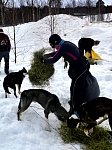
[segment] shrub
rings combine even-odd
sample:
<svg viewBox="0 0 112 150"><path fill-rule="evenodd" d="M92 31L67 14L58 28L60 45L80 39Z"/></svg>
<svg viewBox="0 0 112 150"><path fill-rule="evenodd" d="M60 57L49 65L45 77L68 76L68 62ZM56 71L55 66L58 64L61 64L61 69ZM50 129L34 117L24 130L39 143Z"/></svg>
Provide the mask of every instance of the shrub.
<svg viewBox="0 0 112 150"><path fill-rule="evenodd" d="M60 129L59 130L60 135L65 143L71 143L75 142L76 143L80 143L84 145L84 148L82 149L89 150L112 150L112 145L109 141L109 134L104 128L100 127L98 127L98 126L94 128L94 131L90 137L88 137L84 134L83 129L83 127L82 127L75 129L70 129L64 124L62 124Z"/></svg>
<svg viewBox="0 0 112 150"><path fill-rule="evenodd" d="M42 61L43 55L45 50L43 49L39 50L41 51L34 52L33 60L32 61L30 70L28 71L29 77L30 82L34 85L42 85L49 84L49 80L50 78L54 73L54 66L52 65L42 63Z"/></svg>

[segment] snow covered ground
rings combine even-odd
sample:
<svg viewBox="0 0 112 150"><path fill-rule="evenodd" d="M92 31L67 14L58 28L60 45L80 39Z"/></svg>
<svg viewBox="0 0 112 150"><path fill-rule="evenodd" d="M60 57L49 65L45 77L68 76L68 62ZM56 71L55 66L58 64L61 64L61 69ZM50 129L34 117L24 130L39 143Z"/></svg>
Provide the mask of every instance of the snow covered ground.
<svg viewBox="0 0 112 150"><path fill-rule="evenodd" d="M66 150L80 150L80 144L74 144L76 143L69 144L65 144L58 133L58 128L60 127L60 123L54 114L50 114L49 119L51 127L51 133L45 130L46 125L43 109L40 105L36 103L32 103L31 105L36 107L31 107L24 112L21 117L23 121L17 121L17 115L16 117L18 102L19 104L19 97L15 98L11 89L12 93L8 98L4 98L4 92L2 84L5 76L4 71L4 62L2 59L0 79L1 84L0 89L0 146L0 150L22 150L20 149L29 150ZM82 37L89 37L101 41L99 45L93 49L105 60L96 65L91 65L90 72L97 78L100 88L101 92L100 96L105 96L112 99L112 71L110 71L112 68L112 22L108 23L89 23L85 18L85 20L75 17L67 15L60 15L56 17L56 22L55 33L58 33L64 40L68 40L78 45L78 40ZM28 70L30 68L33 52L42 49L40 48L45 48L45 49L49 47L48 39L50 35L50 28L48 24L48 17L47 17L37 22L24 23L26 24L16 26L16 33L17 55L17 64L14 63L13 40L13 27L3 28L4 32L8 34L11 40L12 47L10 55L10 72L14 71L18 71L24 67ZM67 69L63 68L64 64L61 58L55 65L55 72L50 81L50 85L43 87L41 87L55 94L59 97L60 101L65 108L69 111L69 107L68 103L70 95L69 89L71 81L67 74ZM32 88L42 88L40 87L33 87L30 82L27 75L26 76L21 87L21 91ZM107 120L101 125L107 128L109 128Z"/></svg>

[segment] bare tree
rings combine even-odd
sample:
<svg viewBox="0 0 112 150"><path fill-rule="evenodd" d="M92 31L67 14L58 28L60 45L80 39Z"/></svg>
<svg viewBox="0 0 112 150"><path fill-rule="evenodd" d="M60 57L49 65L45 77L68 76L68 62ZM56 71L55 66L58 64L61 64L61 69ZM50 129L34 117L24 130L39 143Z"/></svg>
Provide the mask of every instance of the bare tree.
<svg viewBox="0 0 112 150"><path fill-rule="evenodd" d="M55 8L60 8L62 4L61 0L48 0L49 6Z"/></svg>
<svg viewBox="0 0 112 150"><path fill-rule="evenodd" d="M27 12L28 12L29 12L29 13L26 14L29 16L27 16L28 18L27 19L29 23L31 19L31 18L29 10L28 7L32 6L31 5L30 1L28 0L26 0L27 8Z"/></svg>
<svg viewBox="0 0 112 150"><path fill-rule="evenodd" d="M91 22L95 21L94 20L94 18L92 14L91 13L91 9L93 6L93 0L86 0L85 3L85 5L87 8L88 20Z"/></svg>
<svg viewBox="0 0 112 150"><path fill-rule="evenodd" d="M85 3L84 0L78 0L77 3L78 6L84 6Z"/></svg>
<svg viewBox="0 0 112 150"><path fill-rule="evenodd" d="M98 0L96 4L96 8L97 7L99 12L97 20L100 21L104 21L104 17L103 13L105 4L102 0Z"/></svg>
<svg viewBox="0 0 112 150"><path fill-rule="evenodd" d="M75 8L76 6L76 0L70 0L72 1L67 1L65 7L68 8Z"/></svg>
<svg viewBox="0 0 112 150"><path fill-rule="evenodd" d="M24 17L23 6L25 6L24 1L24 0L18 0L18 1L20 8L21 11L22 23L26 22L24 21Z"/></svg>
<svg viewBox="0 0 112 150"><path fill-rule="evenodd" d="M1 19L2 25L3 27L5 23L4 22L4 18L5 12L4 14L5 8L6 4L7 6L8 0L4 1L6 0L0 0L0 5L1 15Z"/></svg>
<svg viewBox="0 0 112 150"><path fill-rule="evenodd" d="M76 0L72 0L72 5L74 9L76 6Z"/></svg>
<svg viewBox="0 0 112 150"><path fill-rule="evenodd" d="M32 3L32 20L35 21L35 17L34 10L34 0L32 0L31 5Z"/></svg>
<svg viewBox="0 0 112 150"><path fill-rule="evenodd" d="M52 35L54 33L55 27L56 23L55 25L56 21L55 23L56 17L55 13L56 15L57 13L58 15L59 9L62 5L62 4L61 0L48 0L49 12L50 18L49 22L51 33Z"/></svg>
<svg viewBox="0 0 112 150"><path fill-rule="evenodd" d="M17 60L17 56L16 43L16 39L15 26L15 10L14 9L15 5L14 0L12 0L13 4L13 25L14 37L14 49L15 61L16 64Z"/></svg>

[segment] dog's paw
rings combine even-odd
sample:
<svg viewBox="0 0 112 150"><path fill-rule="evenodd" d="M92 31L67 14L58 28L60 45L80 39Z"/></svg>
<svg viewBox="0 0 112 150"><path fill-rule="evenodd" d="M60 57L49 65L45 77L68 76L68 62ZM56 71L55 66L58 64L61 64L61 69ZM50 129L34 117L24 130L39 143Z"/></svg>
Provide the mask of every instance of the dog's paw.
<svg viewBox="0 0 112 150"><path fill-rule="evenodd" d="M11 94L9 91L7 92L5 92L5 98L7 98L7 94Z"/></svg>
<svg viewBox="0 0 112 150"><path fill-rule="evenodd" d="M8 90L6 93L11 94Z"/></svg>
<svg viewBox="0 0 112 150"><path fill-rule="evenodd" d="M18 119L18 121L23 121L20 119Z"/></svg>
<svg viewBox="0 0 112 150"><path fill-rule="evenodd" d="M17 116L17 120L19 121L23 121L20 119L21 118Z"/></svg>
<svg viewBox="0 0 112 150"><path fill-rule="evenodd" d="M87 129L84 129L84 131L85 135L89 137L89 133Z"/></svg>
<svg viewBox="0 0 112 150"><path fill-rule="evenodd" d="M92 129L88 130L90 129L84 129L84 133L85 133L87 137L90 137L93 132L93 127Z"/></svg>
<svg viewBox="0 0 112 150"><path fill-rule="evenodd" d="M16 98L18 97L16 96L18 95L14 94Z"/></svg>

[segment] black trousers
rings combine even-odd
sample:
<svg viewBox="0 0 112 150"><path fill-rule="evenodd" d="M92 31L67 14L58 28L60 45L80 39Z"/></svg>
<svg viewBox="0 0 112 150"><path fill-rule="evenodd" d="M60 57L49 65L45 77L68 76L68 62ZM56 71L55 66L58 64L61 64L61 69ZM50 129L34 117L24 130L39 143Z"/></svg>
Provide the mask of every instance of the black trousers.
<svg viewBox="0 0 112 150"><path fill-rule="evenodd" d="M3 57L4 58L5 66L4 67L4 71L7 75L9 72L9 52L7 51L3 51L5 52L0 52L0 63Z"/></svg>

